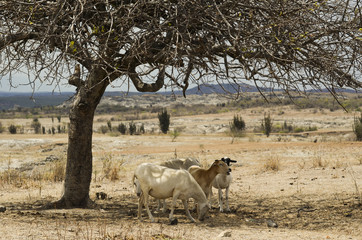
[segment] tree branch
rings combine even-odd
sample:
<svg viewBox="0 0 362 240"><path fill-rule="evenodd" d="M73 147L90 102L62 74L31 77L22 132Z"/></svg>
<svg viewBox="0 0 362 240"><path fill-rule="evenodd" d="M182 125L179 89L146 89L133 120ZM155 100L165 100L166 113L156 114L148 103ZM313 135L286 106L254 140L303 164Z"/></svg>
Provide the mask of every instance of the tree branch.
<svg viewBox="0 0 362 240"><path fill-rule="evenodd" d="M147 84L149 83L144 83L136 72L135 67L131 68L128 74L138 92L155 92L162 88L164 84L165 70L165 66L162 66L159 72L158 77L155 83Z"/></svg>

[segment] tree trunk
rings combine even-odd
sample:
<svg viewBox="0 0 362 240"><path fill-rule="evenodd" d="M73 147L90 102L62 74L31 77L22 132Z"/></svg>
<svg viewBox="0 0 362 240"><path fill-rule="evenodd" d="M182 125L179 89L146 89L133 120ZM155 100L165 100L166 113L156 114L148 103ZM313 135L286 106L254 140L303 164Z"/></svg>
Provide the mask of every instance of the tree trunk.
<svg viewBox="0 0 362 240"><path fill-rule="evenodd" d="M66 172L64 187L64 194L60 200L53 204L49 207L61 208L84 207L88 207L92 205L89 195L90 186L92 174L92 145L93 123L95 110L107 86L106 80L102 82L103 76L92 72L87 82L98 79L100 83L97 87L89 88L83 85L79 87L70 110L69 116L70 120L68 139L68 146Z"/></svg>

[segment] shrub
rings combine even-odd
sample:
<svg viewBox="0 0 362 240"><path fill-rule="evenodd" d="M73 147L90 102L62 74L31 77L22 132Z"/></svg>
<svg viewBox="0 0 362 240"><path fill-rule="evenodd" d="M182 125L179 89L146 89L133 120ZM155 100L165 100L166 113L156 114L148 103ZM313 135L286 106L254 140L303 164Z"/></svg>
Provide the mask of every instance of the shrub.
<svg viewBox="0 0 362 240"><path fill-rule="evenodd" d="M227 133L232 137L232 139L231 143L233 143L236 137L242 137L243 135L243 131L244 131L246 126L244 121L241 116L235 115L234 116L233 121L229 123L230 130L231 131Z"/></svg>
<svg viewBox="0 0 362 240"><path fill-rule="evenodd" d="M39 118L34 118L31 124L31 126L34 130L35 134L39 134L41 131L41 125L38 119Z"/></svg>
<svg viewBox="0 0 362 240"><path fill-rule="evenodd" d="M103 158L102 156L102 171L106 179L113 181L119 180L120 163L117 163L113 158L112 154L108 153L110 154L106 154Z"/></svg>
<svg viewBox="0 0 362 240"><path fill-rule="evenodd" d="M46 180L56 182L62 182L65 178L65 173L66 161L64 160L57 160L51 164L49 171L43 176L44 180Z"/></svg>
<svg viewBox="0 0 362 240"><path fill-rule="evenodd" d="M176 142L175 141L178 136L180 136L180 134L182 130L181 128L175 128L173 132L172 130L170 133L171 138L172 136L172 142Z"/></svg>
<svg viewBox="0 0 362 240"><path fill-rule="evenodd" d="M110 132L112 132L112 127L111 120L108 120L107 122L107 126Z"/></svg>
<svg viewBox="0 0 362 240"><path fill-rule="evenodd" d="M244 131L246 126L245 122L242 118L241 116L235 115L234 114L233 122L228 123L230 124L230 130L233 132L240 132Z"/></svg>
<svg viewBox="0 0 362 240"><path fill-rule="evenodd" d="M1 122L0 123L0 132L1 134L4 130L4 129Z"/></svg>
<svg viewBox="0 0 362 240"><path fill-rule="evenodd" d="M140 133L144 134L145 132L144 124L142 124L139 131L140 131Z"/></svg>
<svg viewBox="0 0 362 240"><path fill-rule="evenodd" d="M354 132L356 136L356 140L358 141L362 141L362 112L360 117L354 117L354 122L352 128L353 128L353 132Z"/></svg>
<svg viewBox="0 0 362 240"><path fill-rule="evenodd" d="M11 124L8 128L9 132L12 134L16 134L17 132L17 127L15 125Z"/></svg>
<svg viewBox="0 0 362 240"><path fill-rule="evenodd" d="M170 123L170 114L168 114L166 109L165 109L160 113L159 112L158 116L159 121L160 129L162 132L162 133L166 134L168 132Z"/></svg>
<svg viewBox="0 0 362 240"><path fill-rule="evenodd" d="M130 135L134 135L136 133L137 127L136 129L136 124L132 122L130 122L129 125L129 131Z"/></svg>
<svg viewBox="0 0 362 240"><path fill-rule="evenodd" d="M264 119L262 121L262 126L261 126L263 130L264 134L266 134L268 138L272 130L272 120L270 116L270 114L269 112L267 117L265 113L264 114Z"/></svg>
<svg viewBox="0 0 362 240"><path fill-rule="evenodd" d="M99 127L99 131L103 134L107 133L109 129L108 126L103 125Z"/></svg>
<svg viewBox="0 0 362 240"><path fill-rule="evenodd" d="M270 156L272 157L268 158L264 164L264 169L267 171L276 171L280 170L280 164L279 157L277 156Z"/></svg>
<svg viewBox="0 0 362 240"><path fill-rule="evenodd" d="M123 123L122 123L118 125L118 130L121 134L125 135L123 134L126 134L126 129L127 131L126 125Z"/></svg>

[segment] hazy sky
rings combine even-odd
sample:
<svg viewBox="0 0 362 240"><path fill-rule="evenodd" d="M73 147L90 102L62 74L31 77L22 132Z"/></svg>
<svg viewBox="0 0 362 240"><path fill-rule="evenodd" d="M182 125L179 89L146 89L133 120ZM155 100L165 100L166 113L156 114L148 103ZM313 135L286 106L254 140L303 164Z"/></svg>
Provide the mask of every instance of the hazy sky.
<svg viewBox="0 0 362 240"><path fill-rule="evenodd" d="M0 92L32 92L33 90L31 85L27 84L28 82L27 76L25 75L18 74L14 74L12 78L12 87L7 76L3 77L0 82ZM54 84L50 85L46 83L42 84L38 81L35 84L35 92L53 92L51 91L60 92L71 92L75 91L75 87L70 85L65 82L62 82L59 87L55 86Z"/></svg>

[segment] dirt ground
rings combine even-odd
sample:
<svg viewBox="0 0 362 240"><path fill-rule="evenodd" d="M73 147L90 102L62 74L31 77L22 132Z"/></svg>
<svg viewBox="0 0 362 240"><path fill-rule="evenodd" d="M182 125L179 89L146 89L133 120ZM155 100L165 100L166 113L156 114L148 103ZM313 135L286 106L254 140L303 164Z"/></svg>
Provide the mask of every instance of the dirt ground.
<svg viewBox="0 0 362 240"><path fill-rule="evenodd" d="M324 126L330 124L328 128L318 128L317 132L295 135L274 135L267 137L249 132L246 136L236 139L231 145L231 138L224 133L216 131L222 124L227 125L234 113L219 115L179 118L174 124L182 123L187 129L173 141L169 135L151 134L135 136L113 136L94 133L93 149L94 159L94 172L90 192L91 197L98 206L93 209L74 209L42 210L42 206L61 197L63 184L43 181L23 183L20 187L0 182L0 205L6 207L6 212L0 212L0 239L256 239L362 239L362 208L361 204L362 180L362 143L351 141L350 125L353 115L339 112L321 115L309 111L303 113L297 112L280 118L292 119L296 122L303 118ZM208 217L204 222L190 223L180 202L175 212L179 224L169 225L168 213L154 212L157 223L151 223L144 210L142 223L137 218L137 199L131 182L133 171L137 165L143 162L159 162L176 157L180 158L193 157L199 159L205 167L225 155L238 161L232 168L233 181L230 192L229 200L231 211L227 213L220 213L217 204L216 190L214 188L213 203ZM49 156L64 157L66 148L67 135L57 134L53 136L25 134L10 135L3 133L0 137L0 171L30 166L30 174L44 165ZM109 181L101 175L105 158L119 164L119 181ZM252 122L254 112L249 111L243 114L248 121ZM96 193L103 192L107 194L107 199L96 199ZM205 129L206 124L208 131L199 134L195 129ZM152 209L156 211L156 203L152 202ZM270 227L267 223L273 223L275 227ZM193 128L197 133L191 134ZM196 218L196 212L191 213Z"/></svg>

